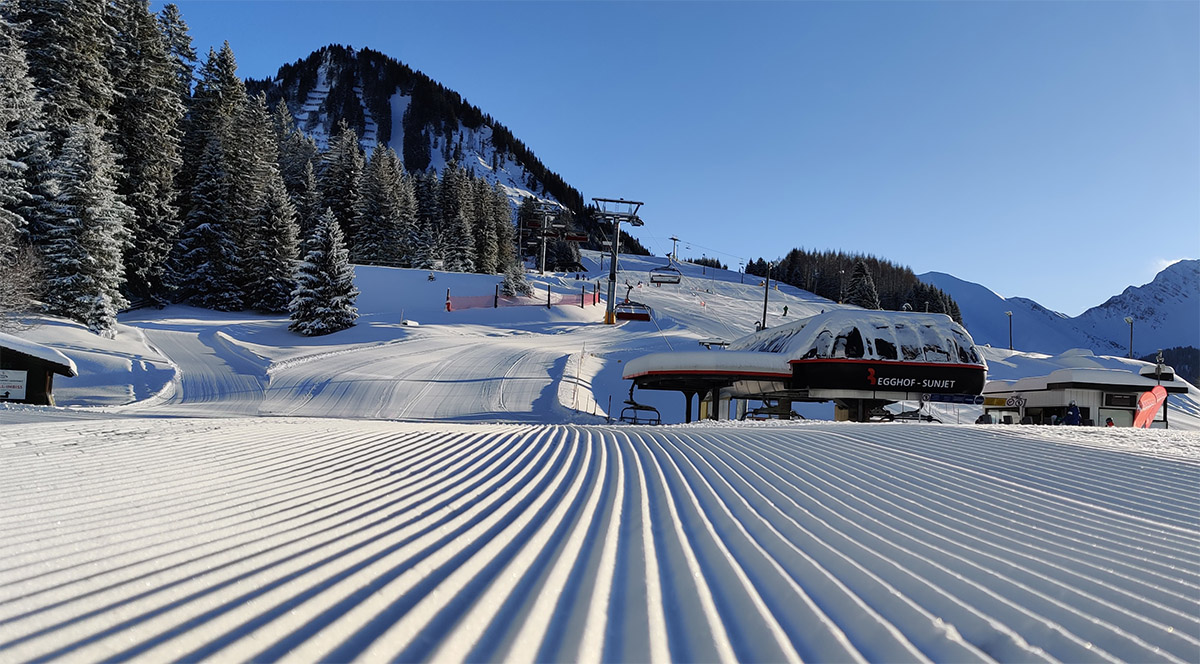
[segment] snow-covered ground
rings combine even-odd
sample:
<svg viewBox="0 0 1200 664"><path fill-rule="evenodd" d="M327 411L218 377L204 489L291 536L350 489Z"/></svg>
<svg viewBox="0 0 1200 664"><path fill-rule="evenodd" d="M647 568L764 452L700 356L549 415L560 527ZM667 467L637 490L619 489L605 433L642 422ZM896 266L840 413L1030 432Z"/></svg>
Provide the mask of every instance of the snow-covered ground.
<svg viewBox="0 0 1200 664"><path fill-rule="evenodd" d="M1196 661L1200 635L1200 392L1172 398L1171 430L925 424L711 423L651 428L607 424L628 394L621 364L648 351L699 350L698 340L746 335L763 314L760 278L685 265L681 286L650 287L646 270L666 260L630 257L621 264L633 298L655 307L654 321L602 326L603 306L445 310L445 295L491 295L498 278L358 267L360 325L322 338L290 334L282 317L218 313L181 306L127 313L116 339L102 339L59 319L20 334L67 354L81 375L54 379L58 408L0 405L0 662L40 659L400 660L1035 660ZM1010 379L1078 366L1129 367L1123 358L985 349L992 377ZM768 325L838 306L787 286L769 292ZM684 417L681 395L638 391L672 423ZM537 281L570 295L587 283L568 275ZM940 412L942 421L973 421L978 411ZM596 255L588 255L591 283L602 273ZM805 414L832 416L832 407L814 407Z"/></svg>

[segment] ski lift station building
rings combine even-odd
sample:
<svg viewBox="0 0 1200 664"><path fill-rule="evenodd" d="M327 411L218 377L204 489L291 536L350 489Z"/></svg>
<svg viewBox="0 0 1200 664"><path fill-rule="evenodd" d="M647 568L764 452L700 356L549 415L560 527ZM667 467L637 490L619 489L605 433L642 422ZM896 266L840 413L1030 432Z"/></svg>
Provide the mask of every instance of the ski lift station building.
<svg viewBox="0 0 1200 664"><path fill-rule="evenodd" d="M1056 370L1047 375L1027 377L1014 381L991 381L984 387L985 411L1001 422L1036 424L1049 424L1062 420L1072 402L1078 407L1084 424L1103 426L1107 418L1112 418L1115 426L1132 427L1140 395L1160 384L1168 394L1186 393L1189 389L1184 381L1175 379L1174 370L1166 365L1144 364L1140 370L1105 368L1065 368ZM1168 428L1168 409L1165 404L1155 417L1152 427ZM1090 357L1091 351L1077 350L1067 352Z"/></svg>
<svg viewBox="0 0 1200 664"><path fill-rule="evenodd" d="M740 400L739 409L748 401L774 402L786 418L793 402L835 402L839 419L863 421L883 405L900 401L918 401L932 394L964 397L972 402L981 394L986 378L987 365L967 331L944 314L853 310L835 310L755 333L731 342L725 351L655 353L628 361L622 375L640 389L680 391L687 402L686 422L692 419L692 395L709 404L708 416L718 420L733 399Z"/></svg>

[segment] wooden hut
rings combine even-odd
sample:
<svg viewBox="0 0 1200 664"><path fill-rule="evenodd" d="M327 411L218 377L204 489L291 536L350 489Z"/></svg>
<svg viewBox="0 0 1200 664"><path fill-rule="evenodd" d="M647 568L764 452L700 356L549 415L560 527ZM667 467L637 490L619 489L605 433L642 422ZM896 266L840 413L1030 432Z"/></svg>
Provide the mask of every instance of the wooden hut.
<svg viewBox="0 0 1200 664"><path fill-rule="evenodd" d="M73 361L58 350L5 333L0 333L0 403L23 403L41 405L54 405L52 390L54 374L70 377L77 376L77 369Z"/></svg>

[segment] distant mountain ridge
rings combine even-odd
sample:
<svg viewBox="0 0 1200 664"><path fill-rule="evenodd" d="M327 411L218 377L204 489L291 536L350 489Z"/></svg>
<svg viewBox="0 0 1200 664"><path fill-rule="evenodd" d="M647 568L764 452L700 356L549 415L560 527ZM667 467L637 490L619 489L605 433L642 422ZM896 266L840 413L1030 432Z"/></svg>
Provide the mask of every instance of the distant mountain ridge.
<svg viewBox="0 0 1200 664"><path fill-rule="evenodd" d="M330 44L293 63L281 66L274 80L247 80L247 89L250 94L265 93L270 106L283 99L299 125L323 147L337 122L344 119L357 133L365 150L371 151L377 143L389 145L400 155L409 171L442 170L450 159L507 189L514 198L524 195L548 198L579 214L585 206L582 195L546 166L502 124L464 100L460 94L445 87L421 73L377 51Z"/></svg>
<svg viewBox="0 0 1200 664"><path fill-rule="evenodd" d="M265 94L269 108L283 100L298 124L323 150L339 122L343 120L356 132L367 154L379 144L390 146L402 159L408 172L434 170L440 175L452 160L477 177L502 186L515 209L526 196L559 205L573 214L576 227L588 233L590 239L582 246L598 250L612 228L591 218L583 195L540 161L511 131L460 95L414 69L377 51L330 44L297 61L281 66L273 80L246 80L248 94ZM622 231L621 248L630 253L649 254L637 239Z"/></svg>
<svg viewBox="0 0 1200 664"><path fill-rule="evenodd" d="M1126 288L1123 292L1073 318L1046 308L1032 300L1020 297L1004 298L983 286L941 272L929 272L917 276L923 281L946 291L959 303L966 326L977 343L1007 348L1009 341L1009 321L1006 312L1012 311L1012 342L1015 349L1056 354L1071 348L1085 348L1107 355L1128 355L1130 325L1125 322L1126 317L1133 317L1133 351L1136 358L1164 348L1200 346L1200 259L1178 261L1164 269L1148 284Z"/></svg>

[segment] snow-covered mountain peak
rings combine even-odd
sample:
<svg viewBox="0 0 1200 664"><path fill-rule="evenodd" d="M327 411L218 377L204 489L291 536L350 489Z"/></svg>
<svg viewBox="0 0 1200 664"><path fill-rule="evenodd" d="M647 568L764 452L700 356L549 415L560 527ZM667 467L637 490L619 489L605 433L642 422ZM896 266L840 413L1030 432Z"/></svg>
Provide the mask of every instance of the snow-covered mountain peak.
<svg viewBox="0 0 1200 664"><path fill-rule="evenodd" d="M920 279L947 292L959 303L966 326L978 343L1005 348L1011 343L1017 349L1057 354L1073 348L1082 347L1104 354L1129 354L1130 330L1126 317L1133 318L1133 354L1140 356L1165 348L1184 346L1200 346L1200 260L1185 260L1172 264L1163 270L1148 284L1126 288L1123 292L1073 318L1047 308L1028 298L1018 297L1003 298L986 287L944 273L932 272L919 275Z"/></svg>

